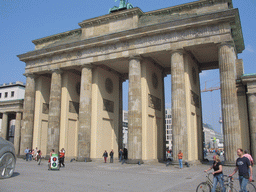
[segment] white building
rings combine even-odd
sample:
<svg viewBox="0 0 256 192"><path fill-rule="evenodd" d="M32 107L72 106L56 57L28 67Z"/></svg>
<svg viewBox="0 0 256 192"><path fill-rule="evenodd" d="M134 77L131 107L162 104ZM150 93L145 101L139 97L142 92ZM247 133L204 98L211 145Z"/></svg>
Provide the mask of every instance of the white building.
<svg viewBox="0 0 256 192"><path fill-rule="evenodd" d="M128 111L123 110L123 148L127 148L128 146Z"/></svg>
<svg viewBox="0 0 256 192"><path fill-rule="evenodd" d="M216 134L214 130L211 125L204 123L203 124L204 140L205 144L205 148L209 149L210 148L217 148L217 146L214 146L214 144L213 139L216 138Z"/></svg>
<svg viewBox="0 0 256 192"><path fill-rule="evenodd" d="M18 82L15 82L7 84L0 84L0 102L5 101L20 100L24 99L25 90L25 86L22 82L16 81Z"/></svg>
<svg viewBox="0 0 256 192"><path fill-rule="evenodd" d="M25 84L21 82L17 81L18 82L0 84L0 136L12 142L14 142L15 131L15 127L17 115L18 115L19 124L19 128L20 130L20 125L23 109L23 104L25 92ZM19 143L19 138L17 138L17 143Z"/></svg>
<svg viewBox="0 0 256 192"><path fill-rule="evenodd" d="M168 107L165 111L165 118L166 134L166 149L168 150L172 149L172 120L171 109L169 108Z"/></svg>

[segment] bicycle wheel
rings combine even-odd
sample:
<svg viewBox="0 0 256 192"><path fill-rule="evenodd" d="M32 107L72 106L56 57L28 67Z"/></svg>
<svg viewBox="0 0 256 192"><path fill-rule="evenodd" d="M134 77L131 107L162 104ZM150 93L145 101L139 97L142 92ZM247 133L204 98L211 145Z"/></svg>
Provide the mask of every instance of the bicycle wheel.
<svg viewBox="0 0 256 192"><path fill-rule="evenodd" d="M226 186L226 192L239 192L234 188L229 187L231 186Z"/></svg>
<svg viewBox="0 0 256 192"><path fill-rule="evenodd" d="M252 183L248 183L246 189L247 192L256 192L256 188Z"/></svg>
<svg viewBox="0 0 256 192"><path fill-rule="evenodd" d="M204 182L200 183L197 187L196 192L211 192L211 188L209 184L207 182Z"/></svg>

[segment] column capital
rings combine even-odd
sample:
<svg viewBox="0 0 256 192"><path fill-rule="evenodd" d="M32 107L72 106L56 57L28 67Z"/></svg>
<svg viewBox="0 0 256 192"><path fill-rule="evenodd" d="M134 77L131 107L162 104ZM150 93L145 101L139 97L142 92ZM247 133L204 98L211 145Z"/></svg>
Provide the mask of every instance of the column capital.
<svg viewBox="0 0 256 192"><path fill-rule="evenodd" d="M169 49L165 51L169 52L172 56L174 53L180 53L178 54L183 55L187 52L183 49L179 49L171 50L173 49Z"/></svg>
<svg viewBox="0 0 256 192"><path fill-rule="evenodd" d="M223 42L222 42L218 44L217 45L218 48L221 48L223 46L229 46L235 48L235 45L233 41L225 41Z"/></svg>
<svg viewBox="0 0 256 192"><path fill-rule="evenodd" d="M139 55L131 55L127 58L129 58L129 61L134 59L137 60L141 61L142 59L143 58Z"/></svg>
<svg viewBox="0 0 256 192"><path fill-rule="evenodd" d="M27 77L34 78L36 77L36 74L32 73L24 73L23 75Z"/></svg>
<svg viewBox="0 0 256 192"><path fill-rule="evenodd" d="M52 69L50 70L52 74L53 73L62 74L63 72L63 70L59 68L54 68L56 69Z"/></svg>
<svg viewBox="0 0 256 192"><path fill-rule="evenodd" d="M91 69L95 66L94 65L90 64L83 64L80 66L81 69L86 68Z"/></svg>

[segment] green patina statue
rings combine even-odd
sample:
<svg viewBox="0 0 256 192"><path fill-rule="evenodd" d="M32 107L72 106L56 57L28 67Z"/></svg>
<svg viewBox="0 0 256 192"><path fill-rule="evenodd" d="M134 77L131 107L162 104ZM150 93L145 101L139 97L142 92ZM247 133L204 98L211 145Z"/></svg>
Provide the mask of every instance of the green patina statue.
<svg viewBox="0 0 256 192"><path fill-rule="evenodd" d="M133 5L130 3L128 3L128 0L120 0L119 7L115 6L114 7L109 9L109 13L111 13L122 10L129 9L133 8ZM117 0L114 1L116 2Z"/></svg>

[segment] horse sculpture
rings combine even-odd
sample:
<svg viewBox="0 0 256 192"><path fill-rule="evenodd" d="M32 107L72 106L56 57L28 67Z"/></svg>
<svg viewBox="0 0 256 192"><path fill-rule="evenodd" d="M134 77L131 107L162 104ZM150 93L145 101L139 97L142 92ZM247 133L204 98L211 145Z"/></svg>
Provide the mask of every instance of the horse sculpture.
<svg viewBox="0 0 256 192"><path fill-rule="evenodd" d="M134 7L133 6L131 3L128 3L128 0L120 0L119 7L115 6L114 7L109 9L109 13L111 13L122 10L126 9L130 9ZM114 1L116 2L117 0Z"/></svg>

